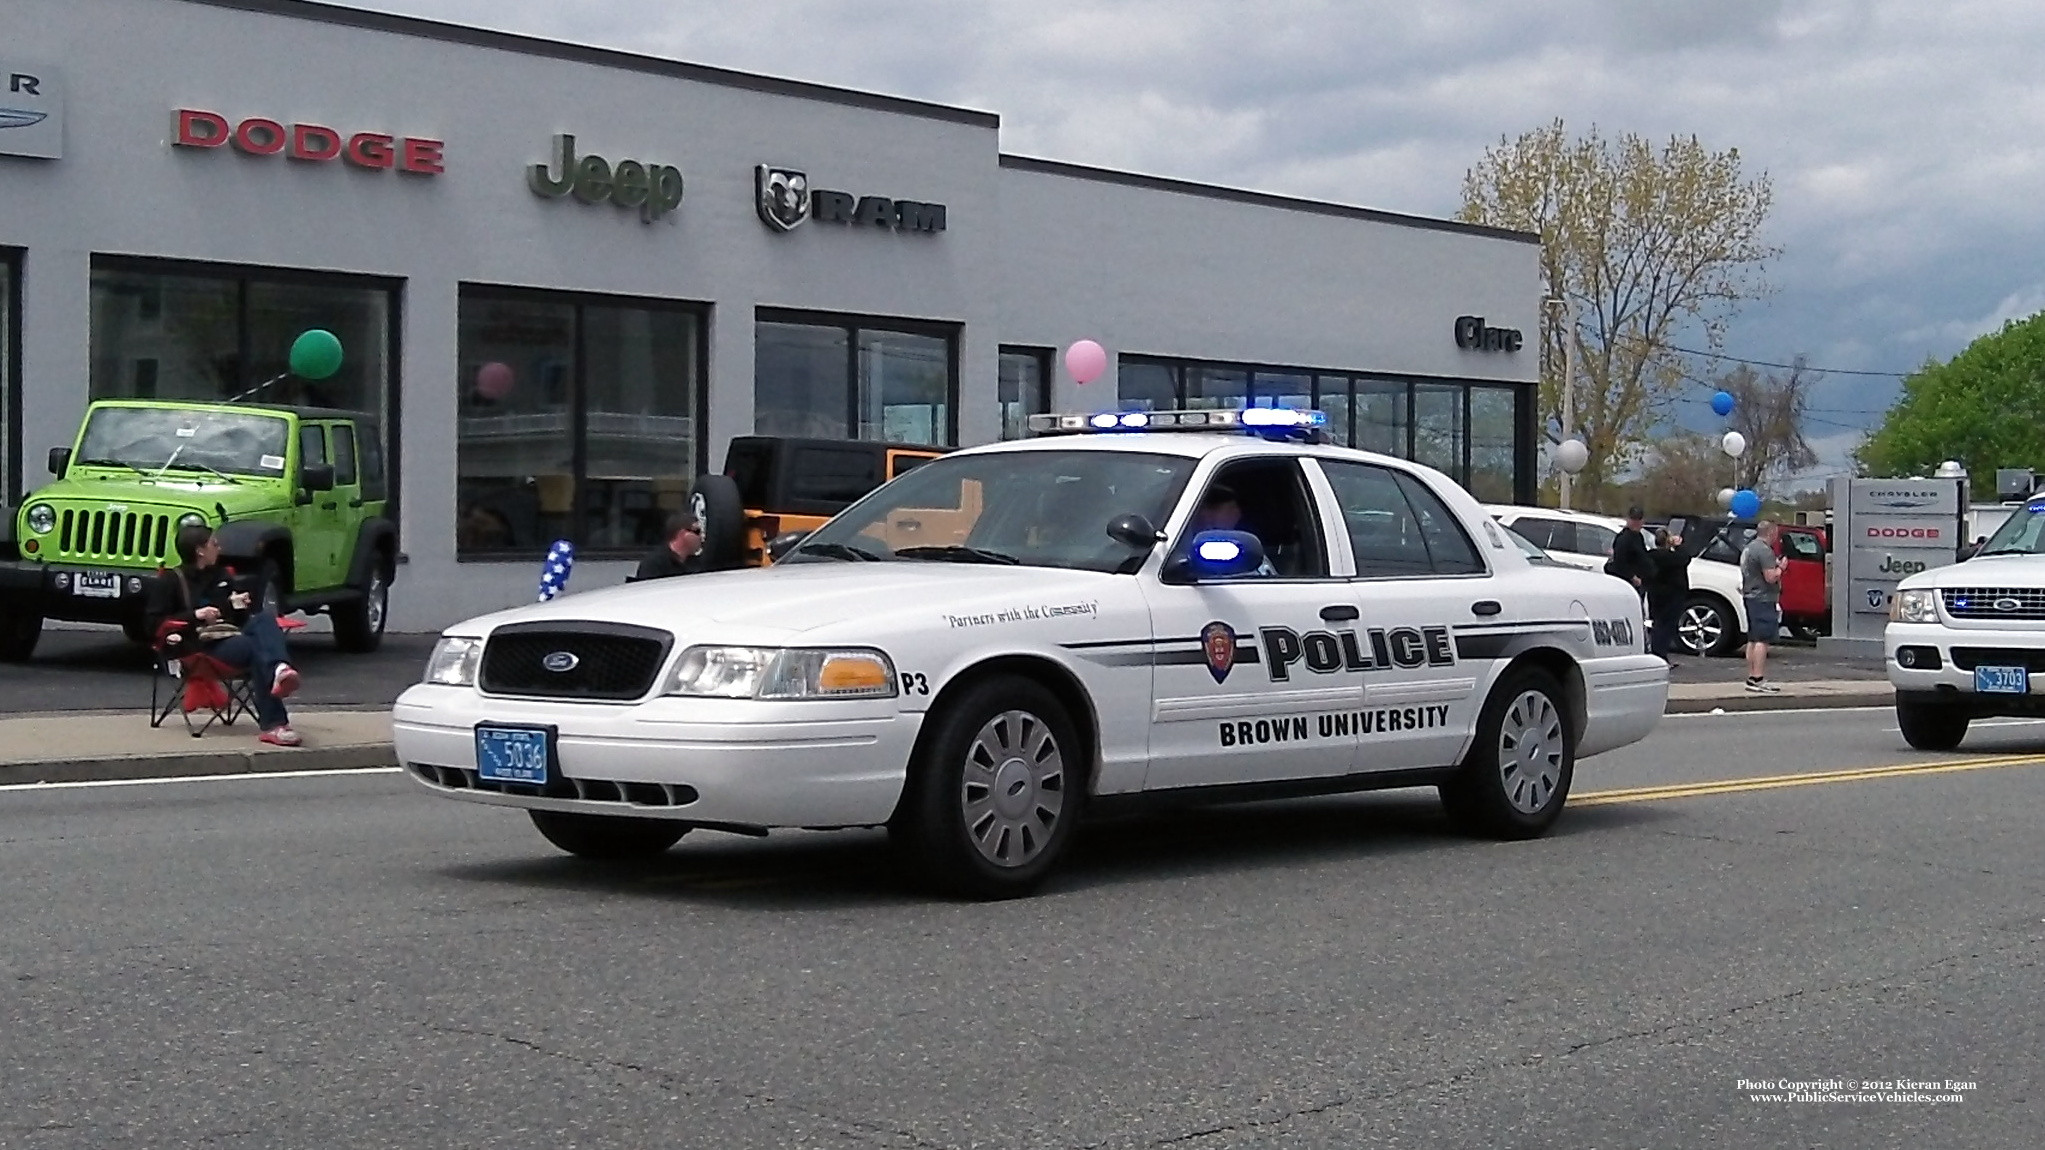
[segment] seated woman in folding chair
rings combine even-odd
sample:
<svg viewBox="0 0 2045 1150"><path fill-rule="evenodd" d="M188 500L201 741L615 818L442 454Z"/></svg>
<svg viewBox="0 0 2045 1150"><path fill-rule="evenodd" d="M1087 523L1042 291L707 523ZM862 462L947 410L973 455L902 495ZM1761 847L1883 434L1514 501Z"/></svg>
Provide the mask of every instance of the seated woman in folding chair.
<svg viewBox="0 0 2045 1150"><path fill-rule="evenodd" d="M236 586L235 573L218 563L220 547L210 528L196 524L179 528L174 545L181 564L160 576L150 591L149 621L159 649L169 659L183 659L202 654L236 673L249 675L254 708L264 743L285 747L298 746L302 740L291 726L283 701L296 691L301 680L297 671L290 666L281 628L274 614L251 612L252 593Z"/></svg>

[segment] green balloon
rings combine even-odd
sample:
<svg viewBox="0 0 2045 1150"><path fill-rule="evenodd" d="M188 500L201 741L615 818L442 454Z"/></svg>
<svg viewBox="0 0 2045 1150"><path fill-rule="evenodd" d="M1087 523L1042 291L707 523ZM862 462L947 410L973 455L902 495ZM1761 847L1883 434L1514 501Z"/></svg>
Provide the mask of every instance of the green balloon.
<svg viewBox="0 0 2045 1150"><path fill-rule="evenodd" d="M306 330L294 341L289 354L289 367L293 374L308 380L323 380L335 374L342 364L343 355L341 343L332 332L318 328Z"/></svg>

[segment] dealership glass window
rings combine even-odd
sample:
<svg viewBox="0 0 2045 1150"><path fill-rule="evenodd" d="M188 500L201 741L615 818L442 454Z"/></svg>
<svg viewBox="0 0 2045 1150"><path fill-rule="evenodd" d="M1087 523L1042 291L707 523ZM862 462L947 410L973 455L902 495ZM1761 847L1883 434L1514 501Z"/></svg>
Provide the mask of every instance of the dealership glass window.
<svg viewBox="0 0 2045 1150"><path fill-rule="evenodd" d="M999 353L998 376L998 395L1002 417L1001 439L1008 440L1023 438L1027 431L1027 420L1030 415L1048 412L1050 407L1051 349L1002 347Z"/></svg>
<svg viewBox="0 0 2045 1150"><path fill-rule="evenodd" d="M1139 410L1146 411L1180 407L1178 371L1174 365L1123 358L1118 364L1118 385L1119 407L1124 410Z"/></svg>
<svg viewBox="0 0 2045 1150"><path fill-rule="evenodd" d="M1508 386L1470 385L1469 390L1469 471L1466 486L1475 497L1484 502L1509 503L1515 500L1516 397L1521 389Z"/></svg>
<svg viewBox="0 0 2045 1150"><path fill-rule="evenodd" d="M890 441L947 445L955 442L956 328L934 324L761 311L755 319L755 430L761 434Z"/></svg>
<svg viewBox="0 0 2045 1150"><path fill-rule="evenodd" d="M1258 371L1251 376L1251 404L1258 406L1303 409L1312 407L1314 403L1314 376L1303 373L1275 372Z"/></svg>
<svg viewBox="0 0 2045 1150"><path fill-rule="evenodd" d="M1249 397L1249 373L1245 370L1201 364L1188 364L1183 371L1183 401L1180 406L1191 409L1238 409L1247 405Z"/></svg>
<svg viewBox="0 0 2045 1150"><path fill-rule="evenodd" d="M93 398L153 398L219 402L245 394L254 401L340 408L388 416L394 372L393 336L398 298L393 285L348 277L290 271L192 268L153 261L96 259L91 276L91 394ZM334 376L316 382L301 379L288 373L289 350L296 337L312 327L330 330L344 348L341 367Z"/></svg>
<svg viewBox="0 0 2045 1150"><path fill-rule="evenodd" d="M1352 444L1356 448L1399 457L1408 457L1412 422L1409 384L1403 381L1357 378L1352 383L1352 403L1355 434Z"/></svg>
<svg viewBox="0 0 2045 1150"><path fill-rule="evenodd" d="M702 310L694 305L499 288L463 287L458 316L459 414L457 553L462 557L528 556L563 538L598 553L643 549L658 543L666 516L681 508L698 467Z"/></svg>
<svg viewBox="0 0 2045 1150"><path fill-rule="evenodd" d="M17 333L19 311L18 254L6 249L0 249L0 504L11 506L19 502L22 479L16 463L20 453L19 434L18 350Z"/></svg>
<svg viewBox="0 0 2045 1150"><path fill-rule="evenodd" d="M1464 481L1464 449L1465 441L1464 400L1466 388L1459 384L1416 383L1413 388L1413 460L1443 472L1460 483Z"/></svg>

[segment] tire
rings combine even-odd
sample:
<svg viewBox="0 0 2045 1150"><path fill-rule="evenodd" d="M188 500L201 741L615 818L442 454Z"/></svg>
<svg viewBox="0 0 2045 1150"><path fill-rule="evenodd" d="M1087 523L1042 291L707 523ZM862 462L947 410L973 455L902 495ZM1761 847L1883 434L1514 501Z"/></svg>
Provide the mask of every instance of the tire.
<svg viewBox="0 0 2045 1150"><path fill-rule="evenodd" d="M377 651L387 623L389 593L393 575L392 565L387 557L380 557L372 563L369 582L363 589L361 598L336 605L331 611L337 649L345 653L364 654Z"/></svg>
<svg viewBox="0 0 2045 1150"><path fill-rule="evenodd" d="M39 613L8 613L0 613L0 662L24 663L30 660L39 640L42 618Z"/></svg>
<svg viewBox="0 0 2045 1150"><path fill-rule="evenodd" d="M659 856L677 843L691 828L686 824L668 820L580 814L545 810L529 810L530 821L550 843L565 852L581 858L602 861L643 860Z"/></svg>
<svg viewBox="0 0 2045 1150"><path fill-rule="evenodd" d="M258 614L268 612L281 618L287 613L284 586L280 565L273 559L264 559L258 568L257 591L251 610Z"/></svg>
<svg viewBox="0 0 2045 1150"><path fill-rule="evenodd" d="M1512 840L1533 838L1545 833L1561 814L1572 782L1576 744L1563 693L1553 677L1538 669L1528 668L1510 672L1495 686L1481 713L1473 742L1455 778L1439 787L1444 807L1458 830L1485 837Z"/></svg>
<svg viewBox="0 0 2045 1150"><path fill-rule="evenodd" d="M153 637L147 626L146 620L137 618L125 619L120 624L125 637L133 644L149 645Z"/></svg>
<svg viewBox="0 0 2045 1150"><path fill-rule="evenodd" d="M701 522L703 563L706 570L723 570L741 566L745 563L749 532L743 502L736 481L724 475L704 474L696 480L690 496L691 506Z"/></svg>
<svg viewBox="0 0 2045 1150"><path fill-rule="evenodd" d="M900 807L888 829L918 877L939 890L972 898L1001 899L1029 894L1050 873L1070 844L1084 801L1088 753L1063 705L1041 683L1018 676L998 676L970 685L933 715L913 763Z"/></svg>
<svg viewBox="0 0 2045 1150"><path fill-rule="evenodd" d="M1686 601L1678 621L1675 644L1682 650L1697 656L1728 655L1744 643L1744 636L1735 623L1737 618L1722 599L1710 594L1692 594Z"/></svg>
<svg viewBox="0 0 2045 1150"><path fill-rule="evenodd" d="M1933 703L1906 702L1898 699L1896 709L1899 729L1908 745L1917 750L1932 751L1949 751L1958 747L1966 735L1971 717L1958 707Z"/></svg>

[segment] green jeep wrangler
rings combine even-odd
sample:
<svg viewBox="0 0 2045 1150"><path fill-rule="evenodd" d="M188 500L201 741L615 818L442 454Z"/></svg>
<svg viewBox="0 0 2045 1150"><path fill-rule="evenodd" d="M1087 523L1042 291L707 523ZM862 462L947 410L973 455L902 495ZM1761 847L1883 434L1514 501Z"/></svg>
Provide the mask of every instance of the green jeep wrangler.
<svg viewBox="0 0 2045 1150"><path fill-rule="evenodd" d="M181 524L200 523L215 527L225 562L260 588L259 603L280 614L299 611L331 614L337 645L345 651L370 652L380 644L398 552L396 525L386 517L387 480L379 429L373 417L351 412L247 403L226 404L136 400L92 403L73 448L52 448L48 465L58 481L31 494L0 530L0 660L19 662L31 657L45 619L119 624L135 642L149 641L145 612L149 580L161 569L178 564L174 539Z"/></svg>

